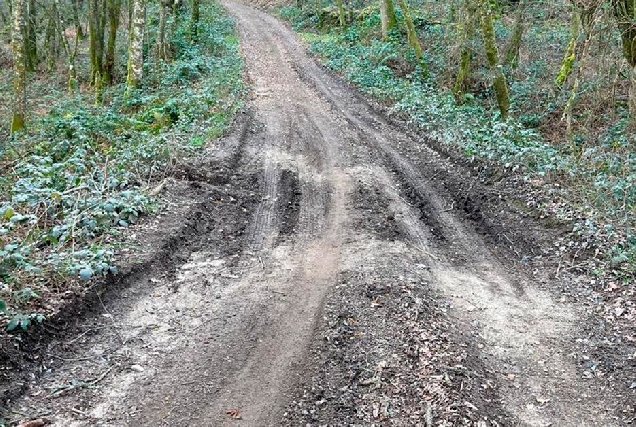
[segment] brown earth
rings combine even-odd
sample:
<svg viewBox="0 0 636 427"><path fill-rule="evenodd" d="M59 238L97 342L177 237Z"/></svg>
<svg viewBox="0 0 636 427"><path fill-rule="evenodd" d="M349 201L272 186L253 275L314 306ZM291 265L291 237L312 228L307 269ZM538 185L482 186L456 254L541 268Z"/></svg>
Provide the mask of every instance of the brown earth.
<svg viewBox="0 0 636 427"><path fill-rule="evenodd" d="M576 296L576 277L554 279L555 268L543 251L563 230L542 228L503 191L482 184L467 170L433 151L422 137L386 119L353 90L309 58L291 30L272 17L253 8L226 0L225 5L237 21L252 90L250 108L239 117L235 130L165 186L162 214L135 229L137 268L109 282L80 315L58 320L57 327L68 332L25 344L21 351L30 351L29 370L14 371L7 416L12 420L45 418L56 426L249 426L440 425L619 426L634 418L633 343L621 343L622 363L604 364L590 343L605 339L583 298Z"/></svg>

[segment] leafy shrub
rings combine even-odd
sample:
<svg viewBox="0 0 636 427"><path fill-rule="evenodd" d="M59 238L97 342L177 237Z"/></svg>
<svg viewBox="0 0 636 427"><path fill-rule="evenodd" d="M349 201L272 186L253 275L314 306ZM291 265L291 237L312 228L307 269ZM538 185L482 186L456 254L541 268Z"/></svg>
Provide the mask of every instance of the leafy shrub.
<svg viewBox="0 0 636 427"><path fill-rule="evenodd" d="M28 311L41 299L45 299L63 282L70 280L84 281L116 271L112 246L117 242L118 229L136 223L141 216L155 211L155 203L145 192L152 183L165 177L177 161L202 146L209 137L218 136L226 127L244 95L241 81L242 65L233 24L217 4L202 5L201 37L195 45L187 41L186 22L182 22L173 44L179 47L175 61L150 66L142 89L125 96L124 84L109 88L104 95L111 103L101 106L89 106L89 96L62 96L46 114L31 121L28 133L20 134L0 156L0 166L9 171L0 178L0 318L7 318L9 329L25 329L34 322L42 322L42 313Z"/></svg>

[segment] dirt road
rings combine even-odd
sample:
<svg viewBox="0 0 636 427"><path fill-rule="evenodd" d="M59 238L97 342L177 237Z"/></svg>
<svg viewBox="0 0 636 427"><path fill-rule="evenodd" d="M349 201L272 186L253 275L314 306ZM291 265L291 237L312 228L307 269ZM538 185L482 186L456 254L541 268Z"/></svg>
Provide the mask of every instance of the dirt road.
<svg viewBox="0 0 636 427"><path fill-rule="evenodd" d="M149 251L162 249L166 252L126 279L115 294L105 298L102 311L81 319L75 336L51 344L41 377L29 384L28 393L14 404L23 414L47 416L58 426L201 426L354 425L460 425L480 422L484 425L620 426L614 405L623 399L600 378L585 378L572 342L585 315L577 305L558 298L551 285L508 258L487 229L484 214L465 194L474 186L462 171L388 122L353 91L310 59L291 31L274 18L240 3L224 2L237 21L252 89L250 112L244 113L235 133L216 146L201 163L186 170L184 181L173 181L165 191L171 207L141 234L155 236ZM531 234L532 221L512 226ZM457 193L448 190L455 181Z"/></svg>

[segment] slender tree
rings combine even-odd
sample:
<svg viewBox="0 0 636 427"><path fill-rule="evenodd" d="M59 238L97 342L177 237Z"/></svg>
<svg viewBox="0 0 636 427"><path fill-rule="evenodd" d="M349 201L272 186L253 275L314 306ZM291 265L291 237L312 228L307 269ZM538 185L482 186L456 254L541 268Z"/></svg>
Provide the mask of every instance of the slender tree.
<svg viewBox="0 0 636 427"><path fill-rule="evenodd" d="M121 0L108 0L107 3L108 33L108 37L103 69L104 79L108 84L113 84L115 79L114 72L115 58L115 54L118 26L119 28L121 9Z"/></svg>
<svg viewBox="0 0 636 427"><path fill-rule="evenodd" d="M393 1L391 0L380 0L381 24L382 37L385 39L387 38L391 30L396 27L397 21Z"/></svg>
<svg viewBox="0 0 636 427"><path fill-rule="evenodd" d="M156 48L155 46L157 60L161 60L168 61L170 57L170 45L167 39L166 31L167 29L167 19L171 4L171 0L160 0L159 23L156 42Z"/></svg>
<svg viewBox="0 0 636 427"><path fill-rule="evenodd" d="M53 12L55 16L58 33L62 34L61 41L67 58L68 76L68 86L69 92L75 92L78 86L77 77L77 73L75 63L81 36L76 25L74 33L67 34L66 30L66 25L60 13L60 0L54 0L54 5ZM69 40L71 36L73 40L73 46ZM75 8L77 4L73 3L73 8Z"/></svg>
<svg viewBox="0 0 636 427"><path fill-rule="evenodd" d="M131 29L129 33L127 72L127 84L128 94L133 89L138 88L141 84L143 77L143 64L144 60L143 49L145 26L145 4L144 0L132 0L133 9L132 14Z"/></svg>
<svg viewBox="0 0 636 427"><path fill-rule="evenodd" d="M190 37L192 41L196 41L198 36L198 28L200 17L200 0L191 0L191 5L190 28Z"/></svg>
<svg viewBox="0 0 636 427"><path fill-rule="evenodd" d="M27 71L36 71L38 62L37 41L37 6L35 0L29 0L26 4L27 8L27 12L26 14L27 18L25 22L25 37L24 41L25 47L25 59Z"/></svg>
<svg viewBox="0 0 636 427"><path fill-rule="evenodd" d="M419 62L421 60L423 53L421 45L415 29L415 28L410 12L409 8L405 0L398 0L400 8L401 8L404 16L405 23L407 30L407 41L410 46L414 49L417 61Z"/></svg>
<svg viewBox="0 0 636 427"><path fill-rule="evenodd" d="M346 15L343 0L336 0L337 7L338 9L339 23L341 27L345 27L346 25Z"/></svg>
<svg viewBox="0 0 636 427"><path fill-rule="evenodd" d="M493 89L495 93L501 117L505 119L508 115L510 105L508 84L499 62L499 57L494 30L493 13L490 5L489 0L480 0L480 24L482 36L486 53L486 58L492 74L493 84Z"/></svg>
<svg viewBox="0 0 636 427"><path fill-rule="evenodd" d="M453 88L453 92L456 102L461 105L464 101L464 96L468 88L468 83L470 79L470 73L474 52L473 46L472 46L476 28L475 22L477 14L477 10L475 3L470 0L464 0L461 5L457 10L453 10L457 16L457 37L459 42L460 60L459 67Z"/></svg>
<svg viewBox="0 0 636 427"><path fill-rule="evenodd" d="M515 20L513 30L506 50L505 59L505 64L512 68L517 68L519 59L519 55L525 28L525 13L527 6L527 0L520 0L515 11Z"/></svg>
<svg viewBox="0 0 636 427"><path fill-rule="evenodd" d="M12 134L25 128L26 108L26 74L25 51L24 35L25 17L25 0L13 0L13 12L12 39L12 46L14 74L13 83L14 93L13 112L10 130Z"/></svg>
<svg viewBox="0 0 636 427"><path fill-rule="evenodd" d="M621 35L623 57L630 66L630 79L629 102L628 102L631 120L633 125L636 125L636 2L633 0L612 0L612 7Z"/></svg>
<svg viewBox="0 0 636 427"><path fill-rule="evenodd" d="M106 0L89 0L89 53L91 65L91 80L95 89L95 100L98 104L102 102L102 91L104 79L104 42L106 6Z"/></svg>

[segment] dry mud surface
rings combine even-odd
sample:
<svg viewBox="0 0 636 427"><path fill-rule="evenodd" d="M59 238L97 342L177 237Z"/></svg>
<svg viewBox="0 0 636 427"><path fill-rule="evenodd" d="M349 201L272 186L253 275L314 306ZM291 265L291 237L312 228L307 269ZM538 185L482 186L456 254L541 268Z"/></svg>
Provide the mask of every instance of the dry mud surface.
<svg viewBox="0 0 636 427"><path fill-rule="evenodd" d="M34 345L31 365L38 368L19 385L22 395L8 402L12 420L42 418L57 426L389 426L477 425L580 426L619 426L632 421L634 396L628 379L618 373L603 372L585 352L590 322L585 306L561 294L564 284L550 277L553 267L541 254L541 244L549 244L559 230L543 230L526 214L510 209L503 194L481 185L466 172L427 147L421 137L391 123L340 80L316 65L289 29L268 14L228 0L224 4L237 21L252 90L250 106L239 118L234 132L165 186L163 214L138 227L139 251L149 254L135 271L117 279L86 313L63 325L72 332Z"/></svg>

